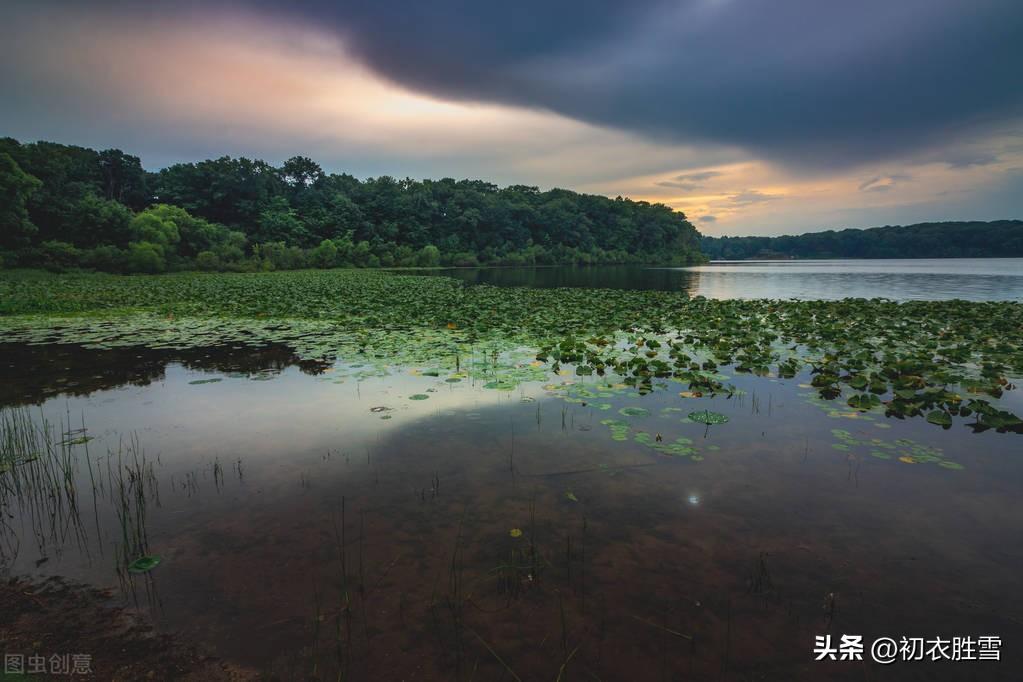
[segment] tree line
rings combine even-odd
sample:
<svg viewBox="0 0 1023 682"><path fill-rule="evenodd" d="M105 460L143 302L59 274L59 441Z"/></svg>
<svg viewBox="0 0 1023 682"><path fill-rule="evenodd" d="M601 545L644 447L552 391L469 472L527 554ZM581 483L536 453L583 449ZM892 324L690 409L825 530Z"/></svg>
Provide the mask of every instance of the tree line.
<svg viewBox="0 0 1023 682"><path fill-rule="evenodd" d="M722 260L805 258L875 258L1023 257L1023 220L1001 220L988 222L933 222L899 226L889 226L808 233L796 236L760 237L701 237L700 246L703 253L711 259Z"/></svg>
<svg viewBox="0 0 1023 682"><path fill-rule="evenodd" d="M362 267L634 263L685 264L701 261L698 233L682 213L660 204L518 185L501 188L481 180L400 180L386 176L360 180L348 174L328 173L308 157L296 156L277 166L258 160L225 157L193 163L179 163L152 173L144 169L139 158L115 149L101 151L49 142L23 143L7 137L0 140L0 264L5 267L84 268L113 272L155 272L194 269L243 271L347 266Z"/></svg>

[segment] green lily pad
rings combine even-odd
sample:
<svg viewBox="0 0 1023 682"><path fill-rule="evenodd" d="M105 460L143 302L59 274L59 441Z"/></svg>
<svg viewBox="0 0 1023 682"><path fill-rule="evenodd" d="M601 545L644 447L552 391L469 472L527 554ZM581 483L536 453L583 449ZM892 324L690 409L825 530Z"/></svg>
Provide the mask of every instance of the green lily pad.
<svg viewBox="0 0 1023 682"><path fill-rule="evenodd" d="M729 417L723 414L706 410L701 411L696 411L688 413L688 418L692 421L708 425L724 424L729 421Z"/></svg>
<svg viewBox="0 0 1023 682"><path fill-rule="evenodd" d="M132 563L128 565L128 571L136 574L147 573L160 564L161 560L159 557L146 555L134 560Z"/></svg>
<svg viewBox="0 0 1023 682"><path fill-rule="evenodd" d="M625 416L636 417L649 416L649 411L643 408L635 407L627 407L619 410L619 413Z"/></svg>

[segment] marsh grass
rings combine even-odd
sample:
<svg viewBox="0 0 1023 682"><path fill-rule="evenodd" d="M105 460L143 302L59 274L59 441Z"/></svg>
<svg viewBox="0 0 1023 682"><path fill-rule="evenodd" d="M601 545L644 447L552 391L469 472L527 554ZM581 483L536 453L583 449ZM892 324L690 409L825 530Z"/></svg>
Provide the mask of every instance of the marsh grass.
<svg viewBox="0 0 1023 682"><path fill-rule="evenodd" d="M8 522L10 508L19 510L21 519L27 518L40 555L46 558L48 547L57 551L72 537L83 551L88 552L87 536L81 520L79 496L76 481L77 449L88 442L65 424L54 425L41 415L37 420L27 408L2 408L0 412L0 510L4 511L0 527L0 560L13 559L18 550L18 535Z"/></svg>
<svg viewBox="0 0 1023 682"><path fill-rule="evenodd" d="M94 457L89 448L90 437L86 425L72 429L70 415L55 424L40 411L37 415L27 408L2 408L0 415L0 565L11 563L18 557L22 538L31 536L35 543L40 565L53 553L59 556L70 542L89 561L94 550L101 556L105 554L105 538L100 517L110 509L118 522L113 551L114 570L124 593L138 601L135 578L143 577L147 601L153 604L159 602L151 576L135 576L127 569L133 562L149 554L147 523L150 505L160 505L159 486L153 461L149 460L137 436L119 441L116 450L109 450L104 457ZM86 520L91 517L92 538L82 511Z"/></svg>

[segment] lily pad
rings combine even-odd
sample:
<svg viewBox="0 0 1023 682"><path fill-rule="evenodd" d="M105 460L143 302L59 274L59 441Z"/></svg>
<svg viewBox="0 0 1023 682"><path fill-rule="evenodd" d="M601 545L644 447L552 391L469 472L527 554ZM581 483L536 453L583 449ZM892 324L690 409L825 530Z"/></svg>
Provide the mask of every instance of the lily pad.
<svg viewBox="0 0 1023 682"><path fill-rule="evenodd" d="M161 560L159 557L146 555L138 558L128 565L128 571L135 574L147 573L160 564Z"/></svg>
<svg viewBox="0 0 1023 682"><path fill-rule="evenodd" d="M649 411L643 408L635 407L626 407L619 410L618 412L624 416L635 417L641 417L649 415Z"/></svg>
<svg viewBox="0 0 1023 682"><path fill-rule="evenodd" d="M692 421L708 425L724 424L729 421L729 417L723 414L706 410L701 411L695 411L688 414L688 418Z"/></svg>

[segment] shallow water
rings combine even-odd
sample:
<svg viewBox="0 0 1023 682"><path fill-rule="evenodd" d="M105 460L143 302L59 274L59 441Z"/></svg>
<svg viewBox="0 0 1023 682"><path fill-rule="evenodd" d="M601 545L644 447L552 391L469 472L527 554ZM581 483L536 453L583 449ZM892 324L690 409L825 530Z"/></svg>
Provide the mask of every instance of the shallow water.
<svg viewBox="0 0 1023 682"><path fill-rule="evenodd" d="M78 515L9 503L3 559L8 573L67 576L110 588L153 614L159 625L207 644L226 657L289 677L341 668L353 679L513 679L556 679L563 663L576 679L863 679L862 665L813 663L814 635L849 633L873 637L999 635L1005 643L1002 664L941 662L870 666L870 673L885 679L1015 679L1023 657L1013 644L1023 633L1021 483L1018 434L972 433L960 423L947 432L920 419L902 421L819 405L803 374L791 380L730 375L744 395L695 399L679 396L684 386L669 380L647 395L598 377L559 376L506 391L395 366L388 376L369 376L356 364L299 364L286 348L219 348L193 352L6 345L2 404L28 406L51 421L85 425L94 440L75 448ZM114 567L123 539L112 472L128 458L133 436L146 455L145 530L149 551L163 560L150 574L119 579ZM647 445L658 434L664 443L690 438L694 457L668 457ZM727 424L707 427L684 419L688 411L708 408L730 416ZM614 440L607 418L630 427L622 440ZM1003 405L1019 413L1023 401L1011 390Z"/></svg>
<svg viewBox="0 0 1023 682"><path fill-rule="evenodd" d="M725 261L687 268L653 268L634 266L444 269L435 272L470 282L504 286L556 287L596 287L626 289L682 290L694 296L723 299L735 298L826 299L886 297L895 300L1023 300L1023 258L999 259L800 260L794 261Z"/></svg>

